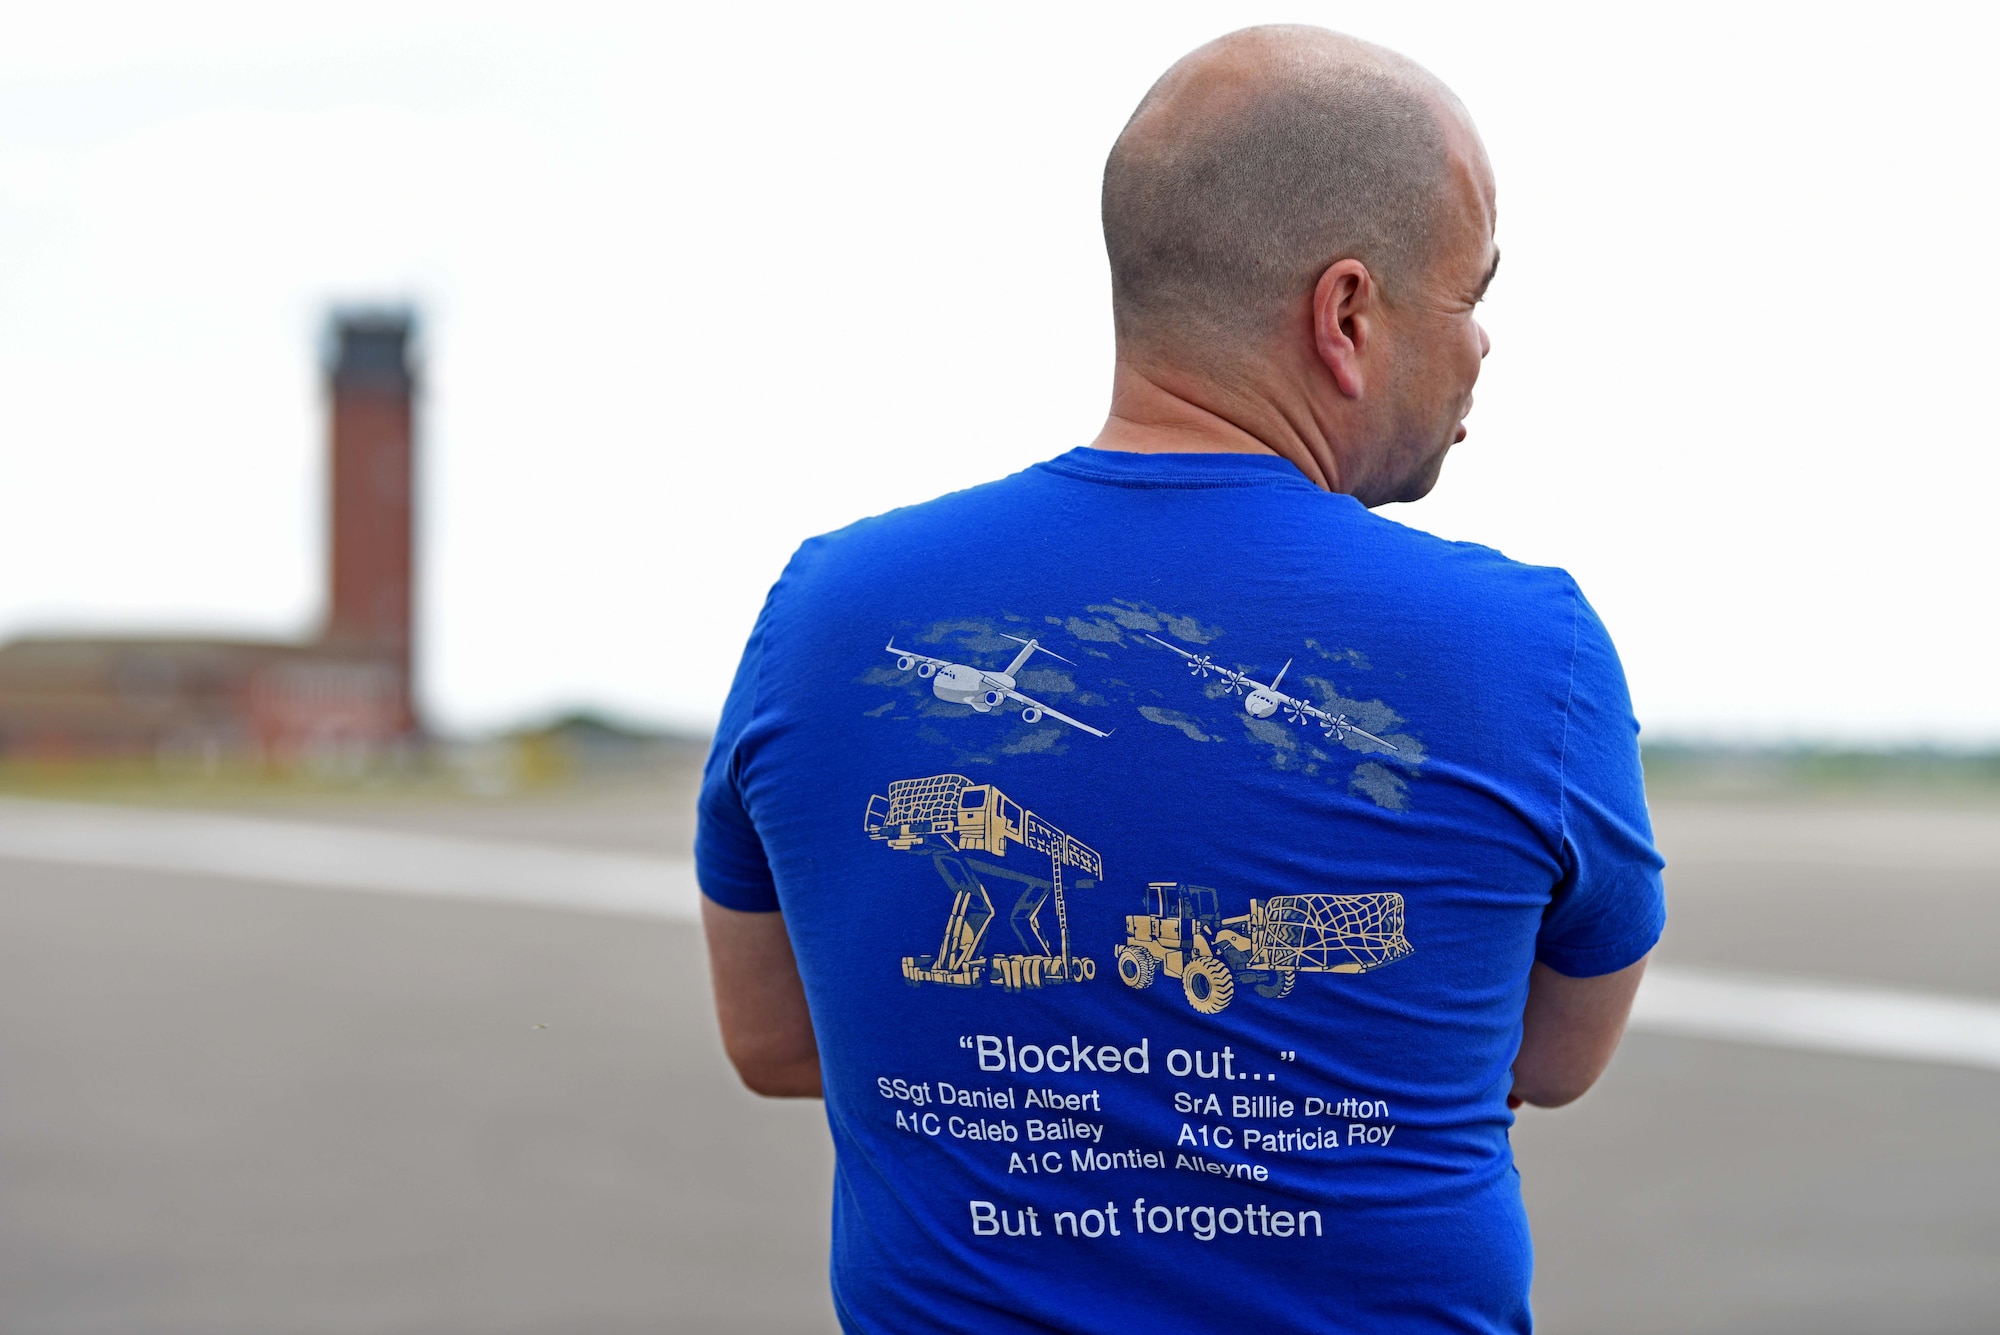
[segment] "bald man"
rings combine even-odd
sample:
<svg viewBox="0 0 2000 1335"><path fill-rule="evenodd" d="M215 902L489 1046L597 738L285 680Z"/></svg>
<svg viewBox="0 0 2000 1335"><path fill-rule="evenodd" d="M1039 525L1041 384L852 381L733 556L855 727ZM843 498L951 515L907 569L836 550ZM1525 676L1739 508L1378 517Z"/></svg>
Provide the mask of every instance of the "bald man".
<svg viewBox="0 0 2000 1335"><path fill-rule="evenodd" d="M1487 341L1474 312L1497 268L1494 176L1466 111L1436 79L1394 54L1315 28L1239 31L1188 55L1152 88L1111 151L1102 195L1118 348L1110 416L1094 442L1001 481L857 524L803 545L769 596L744 656L705 772L697 851L722 1037L745 1084L763 1095L824 1097L835 1148L832 1296L846 1331L1527 1331L1532 1256L1508 1135L1514 1107L1576 1099L1606 1067L1665 913L1626 686L1607 633L1568 575L1397 526L1369 508L1426 495L1464 427Z"/></svg>

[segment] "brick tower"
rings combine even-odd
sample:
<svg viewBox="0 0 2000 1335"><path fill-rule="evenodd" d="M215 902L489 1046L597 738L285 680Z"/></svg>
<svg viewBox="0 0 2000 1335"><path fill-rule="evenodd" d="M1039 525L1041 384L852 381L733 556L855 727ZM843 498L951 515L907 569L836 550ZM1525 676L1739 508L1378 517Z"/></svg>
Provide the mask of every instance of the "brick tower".
<svg viewBox="0 0 2000 1335"><path fill-rule="evenodd" d="M412 318L406 311L339 312L333 318L327 370L331 444L330 603L323 639L328 648L378 658L394 671L398 733L409 736L418 730L412 691L414 432L416 382L408 360Z"/></svg>

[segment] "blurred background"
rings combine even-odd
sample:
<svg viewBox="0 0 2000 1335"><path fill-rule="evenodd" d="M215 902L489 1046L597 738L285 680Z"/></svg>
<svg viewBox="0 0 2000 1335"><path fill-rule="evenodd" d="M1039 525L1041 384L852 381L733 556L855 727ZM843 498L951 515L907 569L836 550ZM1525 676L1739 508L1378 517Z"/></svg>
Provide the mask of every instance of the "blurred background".
<svg viewBox="0 0 2000 1335"><path fill-rule="evenodd" d="M1995 17L1976 5L1579 7L1452 4L482 7L359 3L333 7L76 5L9 12L0 74L0 1330L823 1330L828 1153L817 1108L764 1104L732 1089L708 1017L689 857L695 770L761 596L802 538L1086 444L1103 418L1112 346L1096 199L1103 154L1147 85L1187 48L1253 21L1321 22L1400 50L1438 72L1472 108L1497 169L1504 264L1483 317L1494 343L1469 428L1435 496L1386 514L1575 573L1621 645L1640 718L1675 918L1617 1066L1576 1108L1525 1115L1515 1134L1540 1246L1536 1310L1549 1331L1992 1330L2000 1312L2000 724L1992 500L2000 470L1988 393L2000 337L1981 297L1996 197Z"/></svg>

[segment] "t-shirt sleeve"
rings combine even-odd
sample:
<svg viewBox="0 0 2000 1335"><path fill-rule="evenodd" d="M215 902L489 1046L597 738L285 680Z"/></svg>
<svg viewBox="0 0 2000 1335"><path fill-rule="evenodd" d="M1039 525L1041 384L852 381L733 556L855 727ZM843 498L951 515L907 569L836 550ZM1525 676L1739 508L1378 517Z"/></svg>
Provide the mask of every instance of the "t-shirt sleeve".
<svg viewBox="0 0 2000 1335"><path fill-rule="evenodd" d="M1661 857L1654 845L1639 756L1638 729L1622 668L1608 633L1590 605L1577 593L1571 688L1561 756L1562 873L1537 938L1537 958L1549 967L1570 977L1592 977L1623 969L1645 956L1658 941L1666 920Z"/></svg>
<svg viewBox="0 0 2000 1335"><path fill-rule="evenodd" d="M723 907L746 912L774 912L780 908L766 852L751 815L743 787L744 741L756 717L763 656L775 589L757 619L734 678L705 766L698 804L695 849L697 880L704 895Z"/></svg>

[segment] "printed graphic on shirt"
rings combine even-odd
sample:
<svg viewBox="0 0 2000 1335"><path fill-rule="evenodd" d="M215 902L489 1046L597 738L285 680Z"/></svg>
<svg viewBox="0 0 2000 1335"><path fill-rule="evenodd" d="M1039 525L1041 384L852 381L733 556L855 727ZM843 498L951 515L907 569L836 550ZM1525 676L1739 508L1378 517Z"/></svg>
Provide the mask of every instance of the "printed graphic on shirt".
<svg viewBox="0 0 2000 1335"><path fill-rule="evenodd" d="M1286 694L1279 688L1294 659L1288 659L1269 684L1261 683L1245 673L1216 664L1210 654L1198 655L1149 633L1146 638L1180 655L1187 661L1192 676L1202 680L1213 674L1219 678L1219 685L1242 699L1246 713L1256 719L1267 719L1282 710L1287 721L1303 725L1309 721L1320 726L1327 738L1344 742L1351 734L1393 752L1399 749L1394 744L1363 729L1342 713L1330 713L1303 699Z"/></svg>
<svg viewBox="0 0 2000 1335"><path fill-rule="evenodd" d="M948 773L890 783L887 795L870 796L864 820L865 833L894 850L928 857L953 898L937 952L903 958L902 973L908 983L977 988L991 981L1009 992L1095 978L1096 961L1073 950L1065 890L1091 890L1104 875L1100 854L988 784L976 784L963 775ZM992 891L1016 894L1007 919L1020 950L987 955L980 952L996 914ZM1052 945L1045 935L1039 914L1053 900L1058 940ZM1010 847L1021 851L1008 863ZM1023 862L1021 853L1040 855Z"/></svg>
<svg viewBox="0 0 2000 1335"><path fill-rule="evenodd" d="M918 677L931 680L933 694L941 700L970 707L976 713L984 714L1010 703L1022 705L1020 716L1024 723L1035 724L1045 715L1098 738L1109 734L1015 690L1018 673L1037 650L1074 667L1073 662L1036 641L997 631L1000 637L1023 645L1005 669L984 669L897 648L893 636L885 649L896 656L896 666L899 672L915 671Z"/></svg>
<svg viewBox="0 0 2000 1335"><path fill-rule="evenodd" d="M1226 630L1140 602L1119 599L1087 609L1099 615L1093 623L1066 626L1076 640L1139 649L1170 662L1160 651L1160 644L1178 653L1202 689L1192 701L1182 692L1146 691L1161 702L1135 704L1141 718L1176 730L1195 742L1223 745L1232 739L1228 716L1233 712L1242 738L1262 751L1273 768L1323 780L1390 810L1406 810L1410 804L1410 784L1429 757L1420 739L1404 728L1404 717L1382 699L1349 698L1328 678L1312 670L1373 671L1368 658L1354 648L1330 648L1311 636L1302 641L1308 658L1291 657L1266 687L1240 659L1231 668L1214 661ZM1297 680L1310 691L1310 699L1279 689L1298 663ZM1136 667L1129 669L1133 682L1158 680L1158 674ZM1321 740L1285 724L1319 725ZM1355 751L1370 757L1348 767ZM1126 684L1107 680L1107 688Z"/></svg>
<svg viewBox="0 0 2000 1335"><path fill-rule="evenodd" d="M1356 895L1295 894L1250 901L1247 914L1223 918L1215 889L1176 882L1153 882L1146 889L1142 913L1126 917L1126 940L1115 952L1120 979L1137 990L1151 986L1160 973L1180 980L1187 1003L1198 1013L1215 1015L1229 1006L1240 983L1252 986L1261 997L1281 998L1291 994L1300 973L1363 973L1409 956L1414 949L1404 936L1405 905L1401 894L1379 893Z"/></svg>
<svg viewBox="0 0 2000 1335"><path fill-rule="evenodd" d="M1116 599L1085 606L1080 614L1002 612L895 625L885 647L890 661L879 660L858 679L889 696L863 712L911 730L911 740L933 751L935 768L961 770L1015 756L1064 757L1073 737L1086 749L1111 748L1118 723L1130 719L1171 728L1192 742L1212 746L1248 745L1272 768L1336 786L1389 810L1405 810L1427 752L1399 712L1381 699L1349 698L1326 675L1373 672L1365 654L1308 637L1274 673L1223 653L1231 639L1223 627L1144 602ZM1177 681L1176 662L1190 673L1194 682ZM1053 633L1065 637L1057 649L1044 639Z"/></svg>
<svg viewBox="0 0 2000 1335"><path fill-rule="evenodd" d="M1223 1235L1311 1240L1326 1234L1310 1185L1324 1183L1327 1170L1369 1162L1408 1148L1388 1100L1364 1091L1329 1087L1291 1050L1233 1041L1184 1040L1166 1033L1064 1026L1071 1032L964 1032L942 1036L940 1049L919 1050L874 1078L878 1125L902 1138L946 1150L952 1162L983 1165L1010 1199L967 1198L961 1225L978 1238L1021 1239L1027 1247L1060 1246L1060 1240L1186 1235L1206 1244ZM950 1183L942 1172L925 1181Z"/></svg>
<svg viewBox="0 0 2000 1335"><path fill-rule="evenodd" d="M1113 731L1111 720L1102 716L1111 702L1078 669L1079 650L1072 644L1053 645L1037 619L1009 611L991 616L958 616L925 623L896 622L887 643L890 661L875 660L857 680L886 696L863 713L909 731L911 741L935 753L934 767L955 770L1011 756L1061 756L1074 740L1092 748Z"/></svg>

